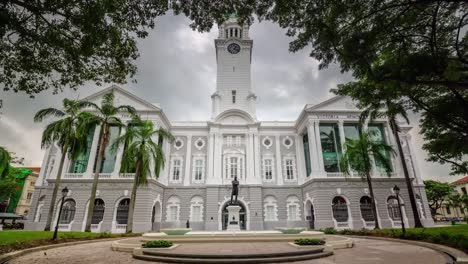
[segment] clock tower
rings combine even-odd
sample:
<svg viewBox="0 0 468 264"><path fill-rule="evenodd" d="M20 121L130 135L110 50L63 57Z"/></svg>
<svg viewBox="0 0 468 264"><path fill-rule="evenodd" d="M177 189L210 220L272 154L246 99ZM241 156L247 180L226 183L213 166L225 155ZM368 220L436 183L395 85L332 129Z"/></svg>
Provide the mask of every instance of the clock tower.
<svg viewBox="0 0 468 264"><path fill-rule="evenodd" d="M236 15L231 15L228 20L219 26L219 36L215 40L217 71L217 79L216 92L211 96L212 100L212 119L214 120L218 115L230 110L239 110L250 115L256 121L256 112L255 105L256 97L251 86L251 63L253 42L249 37L249 26L246 22L244 25L239 24Z"/></svg>

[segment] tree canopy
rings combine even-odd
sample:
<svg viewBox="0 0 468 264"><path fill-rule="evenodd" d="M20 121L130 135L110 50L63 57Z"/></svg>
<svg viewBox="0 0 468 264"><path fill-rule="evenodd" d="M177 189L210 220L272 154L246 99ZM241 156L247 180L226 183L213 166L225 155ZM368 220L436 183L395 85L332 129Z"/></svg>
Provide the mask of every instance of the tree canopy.
<svg viewBox="0 0 468 264"><path fill-rule="evenodd" d="M434 217L439 208L441 208L442 204L442 203L453 191L453 186L448 183L444 183L432 180L428 180L424 181L426 192L427 197L431 211L431 213Z"/></svg>

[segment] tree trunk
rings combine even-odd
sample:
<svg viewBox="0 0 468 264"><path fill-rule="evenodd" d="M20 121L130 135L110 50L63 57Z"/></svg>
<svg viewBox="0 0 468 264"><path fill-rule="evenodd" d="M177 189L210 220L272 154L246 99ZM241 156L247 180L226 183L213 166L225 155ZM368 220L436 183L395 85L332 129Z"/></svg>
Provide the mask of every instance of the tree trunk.
<svg viewBox="0 0 468 264"><path fill-rule="evenodd" d="M377 210L374 195L373 187L370 174L368 173L367 172L366 178L368 185L370 194L372 209L374 217L375 223L375 229L380 229L380 226L378 221Z"/></svg>
<svg viewBox="0 0 468 264"><path fill-rule="evenodd" d="M136 195L138 186L138 182L141 169L141 163L142 165L141 159L138 159L136 166L136 169L133 184L131 196L129 206L129 210L127 224L126 231L127 233L131 233L133 228L133 218L134 210L136 199Z"/></svg>
<svg viewBox="0 0 468 264"><path fill-rule="evenodd" d="M68 148L64 148L66 149L62 149L62 155L60 161L58 172L56 176L56 178L52 195L46 224L44 231L50 231L51 229L52 217L53 217L54 209L58 191L60 185L62 173L65 157L66 157ZM56 220L59 221L59 219Z"/></svg>
<svg viewBox="0 0 468 264"><path fill-rule="evenodd" d="M87 212L87 216L85 228L85 232L91 232L91 227L94 208L94 203L96 195L97 187L100 173L102 165L102 160L103 162L106 147L106 143L104 139L106 131L105 130L105 125L103 125L102 130L103 131L100 136L99 142L101 143L99 147L98 154L98 158L96 162L96 166L95 171L92 188Z"/></svg>
<svg viewBox="0 0 468 264"><path fill-rule="evenodd" d="M420 219L419 212L416 202L413 186L412 182L409 175L408 168L406 162L398 133L398 124L397 124L395 119L394 118L390 118L390 122L391 128L395 138L397 145L401 163L402 165L409 196L410 200L411 207L413 212L413 216L415 224L415 227L423 227L423 226Z"/></svg>

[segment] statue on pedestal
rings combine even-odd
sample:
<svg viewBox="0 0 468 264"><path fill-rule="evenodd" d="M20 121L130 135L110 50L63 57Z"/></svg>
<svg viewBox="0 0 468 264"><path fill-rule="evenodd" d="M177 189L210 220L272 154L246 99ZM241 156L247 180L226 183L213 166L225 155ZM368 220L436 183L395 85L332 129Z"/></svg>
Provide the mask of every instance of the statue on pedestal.
<svg viewBox="0 0 468 264"><path fill-rule="evenodd" d="M237 198L238 200L239 185L239 181L237 179L237 175L232 182L232 191L231 196L230 205L238 204ZM234 198L235 195L235 200Z"/></svg>

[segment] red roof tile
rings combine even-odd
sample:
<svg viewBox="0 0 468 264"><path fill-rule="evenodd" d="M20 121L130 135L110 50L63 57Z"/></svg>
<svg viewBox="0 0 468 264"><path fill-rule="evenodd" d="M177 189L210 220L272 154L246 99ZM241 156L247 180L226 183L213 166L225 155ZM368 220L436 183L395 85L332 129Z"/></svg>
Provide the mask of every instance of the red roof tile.
<svg viewBox="0 0 468 264"><path fill-rule="evenodd" d="M462 178L452 183L455 184L461 184L468 183L468 176L466 176Z"/></svg>

